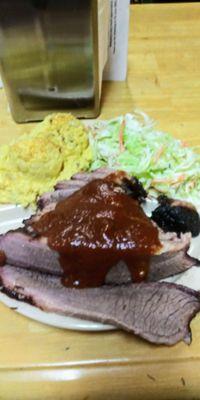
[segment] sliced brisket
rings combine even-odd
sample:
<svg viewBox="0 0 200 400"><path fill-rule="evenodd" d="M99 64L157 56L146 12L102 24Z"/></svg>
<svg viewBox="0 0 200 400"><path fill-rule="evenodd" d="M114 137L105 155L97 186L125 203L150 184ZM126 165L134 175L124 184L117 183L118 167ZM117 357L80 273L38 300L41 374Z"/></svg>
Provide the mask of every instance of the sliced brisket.
<svg viewBox="0 0 200 400"><path fill-rule="evenodd" d="M38 203L37 204L39 209L42 210L52 203L55 205L58 201L63 200L63 199L68 197L81 188L89 182L95 179L104 178L109 175L114 171L108 168L100 168L102 169L98 169L95 171L90 173L86 173L84 172L74 175L71 179L58 182L55 186L55 191L45 193L38 199Z"/></svg>
<svg viewBox="0 0 200 400"><path fill-rule="evenodd" d="M152 282L167 278L168 277L183 272L187 270L198 263L198 261L194 259L187 255L186 251L187 247L176 251L163 253L152 257L149 272L148 278L148 282ZM105 283L108 284L117 285L131 283L131 277L130 273L128 269L124 263L119 263L118 265L113 267L107 274Z"/></svg>
<svg viewBox="0 0 200 400"><path fill-rule="evenodd" d="M191 340L191 334L189 325L191 320L200 309L200 297L199 293L181 286L167 283L146 283L125 285L112 287L107 286L91 289L70 289L63 286L58 278L43 274L31 272L18 268L7 266L0 268L0 277L4 292L16 297L21 300L26 300L45 311L52 312L115 325L120 328L133 333L153 343L171 345L183 340L189 344Z"/></svg>
<svg viewBox="0 0 200 400"><path fill-rule="evenodd" d="M75 192L80 189L89 182L95 179L103 178L111 174L113 170L109 168L101 168L91 172L87 173L85 172L81 172L72 176L72 178L68 180L64 180L57 183L54 188L56 190L49 192L47 192L40 196L37 202L37 206L38 208L36 213L32 215L29 219L24 220L24 226L28 233L34 236L34 231L31 224L36 221L44 214L54 209L57 203L62 200L70 196Z"/></svg>
<svg viewBox="0 0 200 400"><path fill-rule="evenodd" d="M53 209L56 203L50 202L43 209L39 211L28 220L25 223L28 233L10 232L0 237L0 250L4 251L6 255L9 264L29 269L45 272L56 275L61 275L62 271L58 259L58 254L47 246L47 240L36 237L34 231L31 226L32 222L40 218L42 214ZM186 270L195 264L195 260L187 255L187 251L190 243L190 234L185 234L178 238L176 233L170 232L164 233L161 229L158 235L163 246L162 254L159 254L152 257L149 273L148 281L156 281ZM59 191L68 190L68 195L83 186L90 181L98 177L103 177L111 174L113 171L107 168L97 170L92 173L81 173L76 175L70 180L61 182L57 184L55 194ZM116 284L131 282L131 277L127 268L123 263L119 263L110 270L106 277L106 283L111 284ZM130 195L135 190L137 195L140 199L144 198L146 194L138 181L133 179L132 181L122 177L119 172L119 182L121 182L123 190ZM43 195L48 197L48 194Z"/></svg>
<svg viewBox="0 0 200 400"><path fill-rule="evenodd" d="M18 267L45 272L55 275L62 275L62 270L60 266L57 253L48 247L45 239L32 238L23 232L8 232L8 233L0 237L0 250L5 252L7 263ZM151 262L148 279L150 281L156 281L186 270L198 262L186 254L190 243L190 236L187 234L183 235L179 238L173 234L160 234L160 238L163 245L163 253L152 257ZM112 268L107 275L105 284L118 284L131 282L131 276L126 266L122 262Z"/></svg>
<svg viewBox="0 0 200 400"><path fill-rule="evenodd" d="M40 211L44 209L51 204L55 206L55 203L68 197L76 191L80 189L89 182L95 179L101 179L106 177L113 173L113 170L108 168L100 168L93 172L89 173L81 173L74 175L71 179L58 182L55 186L53 191L45 193L39 198L37 204ZM144 189L142 185L137 178L133 177L129 179L123 176L121 172L119 172L119 179L118 181L122 188L124 192L140 201L142 201L147 197L147 193Z"/></svg>
<svg viewBox="0 0 200 400"><path fill-rule="evenodd" d="M0 237L0 250L5 253L7 263L18 267L41 271L56 275L61 275L61 269L58 258L58 254L47 246L45 239L33 239L26 234L19 232L8 232L8 233Z"/></svg>
<svg viewBox="0 0 200 400"><path fill-rule="evenodd" d="M92 172L81 172L74 175L72 177L70 180L65 180L57 182L54 188L56 189L54 190L64 189L68 188L70 183L73 181L80 184L80 187L82 187L83 183L85 184L89 182L94 179L104 178L113 172L113 169L106 167L105 168L101 168L97 169Z"/></svg>

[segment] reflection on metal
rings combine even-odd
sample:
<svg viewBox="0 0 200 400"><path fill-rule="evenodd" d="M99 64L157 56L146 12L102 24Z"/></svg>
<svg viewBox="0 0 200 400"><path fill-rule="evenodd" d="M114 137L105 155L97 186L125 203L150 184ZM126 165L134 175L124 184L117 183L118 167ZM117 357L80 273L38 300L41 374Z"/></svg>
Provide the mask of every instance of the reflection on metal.
<svg viewBox="0 0 200 400"><path fill-rule="evenodd" d="M41 119L51 111L70 111L80 117L94 117L98 115L99 109L99 84L98 61L98 0L8 0L0 0L0 61L1 73L8 96L10 108L14 119L18 122Z"/></svg>

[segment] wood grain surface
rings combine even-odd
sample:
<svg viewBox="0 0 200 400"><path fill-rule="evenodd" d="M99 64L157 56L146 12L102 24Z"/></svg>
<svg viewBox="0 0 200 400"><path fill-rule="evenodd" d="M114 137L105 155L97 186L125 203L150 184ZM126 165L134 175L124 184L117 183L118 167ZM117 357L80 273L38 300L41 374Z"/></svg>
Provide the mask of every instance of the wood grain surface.
<svg viewBox="0 0 200 400"><path fill-rule="evenodd" d="M151 399L168 400L200 399L200 315L192 323L193 342L190 346L181 343L173 347L154 346L123 332L93 333L76 332L52 328L30 320L17 314L0 304L0 400L28 400L51 399L90 400L103 399L107 400ZM200 3L195 3L185 4L157 4L131 6L128 75L127 81L120 83L105 83L103 89L101 118L107 118L137 109L141 109L157 120L159 128L187 141L189 145L200 145L199 120L200 96ZM11 118L4 92L0 89L0 143L6 143L24 132L29 132L34 124L16 125Z"/></svg>

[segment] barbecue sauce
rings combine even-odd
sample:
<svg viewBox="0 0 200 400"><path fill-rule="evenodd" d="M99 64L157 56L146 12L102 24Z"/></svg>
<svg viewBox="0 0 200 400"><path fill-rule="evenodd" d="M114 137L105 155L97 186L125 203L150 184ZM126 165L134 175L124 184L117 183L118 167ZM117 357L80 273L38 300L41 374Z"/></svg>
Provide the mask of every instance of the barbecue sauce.
<svg viewBox="0 0 200 400"><path fill-rule="evenodd" d="M147 278L151 255L155 254L161 247L158 236L158 231L151 221L144 213L137 200L133 199L123 192L120 186L106 178L93 180L78 191L57 204L54 210L46 213L37 221L32 223L32 227L37 234L44 236L48 238L48 245L59 253L60 263L63 269L63 284L70 287L94 287L104 284L105 277L111 267L121 261L125 263L129 269L133 280L139 282Z"/></svg>

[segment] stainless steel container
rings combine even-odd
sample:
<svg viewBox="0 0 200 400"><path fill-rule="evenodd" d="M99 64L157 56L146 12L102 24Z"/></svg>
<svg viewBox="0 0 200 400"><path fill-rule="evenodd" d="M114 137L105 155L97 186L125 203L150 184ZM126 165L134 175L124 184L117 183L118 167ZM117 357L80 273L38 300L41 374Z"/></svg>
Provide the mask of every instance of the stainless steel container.
<svg viewBox="0 0 200 400"><path fill-rule="evenodd" d="M91 118L97 116L99 112L101 81L99 58L99 35L100 14L104 20L104 31L108 28L108 19L105 19L105 9L108 5L108 0L5 0L0 0L0 71L6 90L12 115L17 122L23 122L43 119L49 113L55 111L69 111L80 117Z"/></svg>

